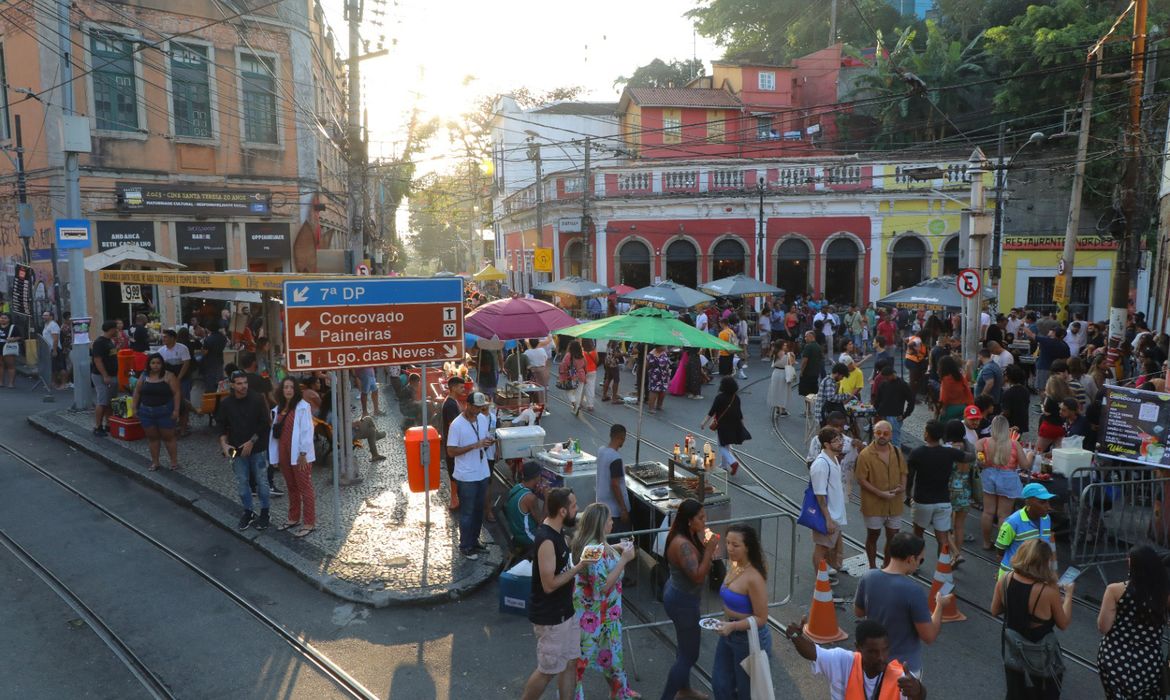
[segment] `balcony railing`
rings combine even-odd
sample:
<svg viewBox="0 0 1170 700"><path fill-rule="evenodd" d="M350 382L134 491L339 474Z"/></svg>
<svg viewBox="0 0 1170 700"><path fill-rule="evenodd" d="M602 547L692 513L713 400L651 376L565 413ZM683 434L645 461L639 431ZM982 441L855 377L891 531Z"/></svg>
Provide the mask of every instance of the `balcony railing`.
<svg viewBox="0 0 1170 700"><path fill-rule="evenodd" d="M711 184L714 189L743 189L745 181L745 174L743 170L718 170L712 172L712 177Z"/></svg>
<svg viewBox="0 0 1170 700"><path fill-rule="evenodd" d="M697 188L699 176L698 171L667 171L662 174L663 182L663 190L692 190Z"/></svg>
<svg viewBox="0 0 1170 700"><path fill-rule="evenodd" d="M617 188L619 192L640 192L647 191L652 189L652 173L643 171L623 173L618 175Z"/></svg>

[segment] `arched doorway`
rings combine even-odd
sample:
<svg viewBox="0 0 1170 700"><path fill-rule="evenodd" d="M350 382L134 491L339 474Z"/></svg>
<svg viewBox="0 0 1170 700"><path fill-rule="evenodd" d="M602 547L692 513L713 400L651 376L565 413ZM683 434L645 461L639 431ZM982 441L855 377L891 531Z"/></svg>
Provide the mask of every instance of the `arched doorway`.
<svg viewBox="0 0 1170 700"><path fill-rule="evenodd" d="M586 277L584 259L584 249L580 240L574 240L567 245L561 267L562 277L575 276L582 277Z"/></svg>
<svg viewBox="0 0 1170 700"><path fill-rule="evenodd" d="M914 286L924 279L924 270L929 260L929 256L922 240L914 236L904 236L895 242L890 255L890 292Z"/></svg>
<svg viewBox="0 0 1170 700"><path fill-rule="evenodd" d="M732 238L726 238L715 245L712 251L712 280L718 279L746 272L747 251L739 240Z"/></svg>
<svg viewBox="0 0 1170 700"><path fill-rule="evenodd" d="M858 274L860 267L861 250L853 239L846 236L840 236L830 242L826 250L825 257L824 299L833 304L843 304L850 305L858 303Z"/></svg>
<svg viewBox="0 0 1170 700"><path fill-rule="evenodd" d="M666 249L666 264L665 275L666 279L687 287L696 288L698 284L698 259L697 248L689 241L682 238L671 243Z"/></svg>
<svg viewBox="0 0 1170 700"><path fill-rule="evenodd" d="M619 251L619 273L617 282L637 288L645 287L651 285L651 259L650 250L646 244L637 240L629 240L622 245Z"/></svg>
<svg viewBox="0 0 1170 700"><path fill-rule="evenodd" d="M959 270L959 236L954 236L946 242L943 248L942 258L941 275L955 275Z"/></svg>
<svg viewBox="0 0 1170 700"><path fill-rule="evenodd" d="M787 299L792 300L801 295L807 295L809 284L810 251L808 245L801 239L794 237L790 237L782 241L777 252L776 285L785 290Z"/></svg>

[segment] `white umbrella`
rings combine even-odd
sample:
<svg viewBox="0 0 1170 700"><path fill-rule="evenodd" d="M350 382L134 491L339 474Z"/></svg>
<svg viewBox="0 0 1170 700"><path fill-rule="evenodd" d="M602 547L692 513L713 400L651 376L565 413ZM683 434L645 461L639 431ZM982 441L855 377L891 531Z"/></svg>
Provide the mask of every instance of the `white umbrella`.
<svg viewBox="0 0 1170 700"><path fill-rule="evenodd" d="M177 269L187 267L176 260L160 255L141 246L130 244L123 244L84 258L84 270L94 272L128 263L147 268L156 268Z"/></svg>

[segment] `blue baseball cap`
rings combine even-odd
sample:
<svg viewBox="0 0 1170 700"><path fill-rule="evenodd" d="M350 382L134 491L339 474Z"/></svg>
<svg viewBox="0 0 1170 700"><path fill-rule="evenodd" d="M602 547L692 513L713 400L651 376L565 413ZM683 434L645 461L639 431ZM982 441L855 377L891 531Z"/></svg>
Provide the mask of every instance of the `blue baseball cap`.
<svg viewBox="0 0 1170 700"><path fill-rule="evenodd" d="M1054 495L1049 492L1044 486L1038 483L1030 483L1022 489L1021 497L1025 499L1034 498L1042 500L1048 500L1054 498Z"/></svg>

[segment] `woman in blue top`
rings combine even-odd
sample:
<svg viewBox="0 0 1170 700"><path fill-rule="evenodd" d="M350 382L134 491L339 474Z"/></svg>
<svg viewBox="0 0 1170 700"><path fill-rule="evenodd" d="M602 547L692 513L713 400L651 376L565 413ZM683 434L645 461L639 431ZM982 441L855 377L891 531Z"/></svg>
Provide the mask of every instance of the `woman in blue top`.
<svg viewBox="0 0 1170 700"><path fill-rule="evenodd" d="M755 617L760 647L765 653L770 654L771 644L770 633L767 627L768 615L768 596L766 578L766 565L757 532L751 526L736 524L728 528L726 538L726 551L730 569L720 590L726 619L718 628L720 636L716 650L712 679L715 700L749 700L751 695L750 678L740 663L749 655L750 618Z"/></svg>

